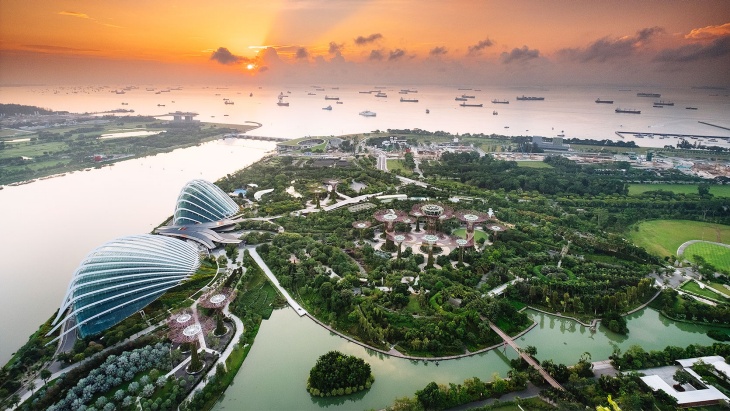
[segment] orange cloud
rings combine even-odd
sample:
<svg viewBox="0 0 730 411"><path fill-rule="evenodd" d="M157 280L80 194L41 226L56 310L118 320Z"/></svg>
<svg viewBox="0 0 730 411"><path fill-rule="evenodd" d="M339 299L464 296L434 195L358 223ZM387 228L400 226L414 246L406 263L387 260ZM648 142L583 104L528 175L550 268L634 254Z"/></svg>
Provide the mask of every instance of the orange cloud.
<svg viewBox="0 0 730 411"><path fill-rule="evenodd" d="M83 13L76 12L70 11L61 11L57 14L61 15L74 17L86 19L91 19L87 14Z"/></svg>
<svg viewBox="0 0 730 411"><path fill-rule="evenodd" d="M685 37L686 39L703 40L714 39L728 35L730 35L730 23L726 23L722 25L712 25L701 28L694 29L689 32Z"/></svg>

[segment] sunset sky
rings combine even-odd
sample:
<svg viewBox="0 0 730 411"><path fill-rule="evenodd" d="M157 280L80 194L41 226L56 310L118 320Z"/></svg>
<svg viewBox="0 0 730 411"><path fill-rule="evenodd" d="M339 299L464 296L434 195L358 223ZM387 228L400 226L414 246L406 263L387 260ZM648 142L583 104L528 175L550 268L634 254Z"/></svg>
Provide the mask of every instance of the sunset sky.
<svg viewBox="0 0 730 411"><path fill-rule="evenodd" d="M730 1L576 1L534 1L506 0L490 1L382 0L150 1L146 0L102 1L0 0L0 85L35 84L288 82L293 83L323 82L468 84L491 83L518 84L635 84L730 85Z"/></svg>

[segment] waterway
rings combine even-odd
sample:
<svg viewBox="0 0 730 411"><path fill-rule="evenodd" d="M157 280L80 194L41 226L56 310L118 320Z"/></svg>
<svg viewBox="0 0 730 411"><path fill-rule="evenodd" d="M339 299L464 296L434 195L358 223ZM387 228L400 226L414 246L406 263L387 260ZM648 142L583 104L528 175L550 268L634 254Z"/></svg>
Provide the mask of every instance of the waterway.
<svg viewBox="0 0 730 411"><path fill-rule="evenodd" d="M459 383L468 378L477 377L483 380L491 380L495 372L504 378L509 368L509 360L518 357L512 348L495 350L463 359L435 363L414 361L384 356L350 343L322 328L306 317L299 318L289 307L274 312L270 320L264 321L247 359L223 398L214 409L219 411L241 409L243 403L246 409L312 410L324 408L342 410L382 409L399 397L410 396L430 382L445 383ZM589 352L594 361L607 359L616 346L624 351L636 343L648 350L661 349L668 345L710 344L714 341L705 335L707 327L675 322L662 318L656 310L646 309L628 317L629 336L621 336L601 327L594 333L572 321L528 310L528 315L539 324L516 342L521 346L534 345L537 349L539 358L552 358L557 362L575 364L584 352ZM318 357L331 350L338 350L364 359L371 365L376 381L369 391L341 399L313 399L305 390L308 374Z"/></svg>
<svg viewBox="0 0 730 411"><path fill-rule="evenodd" d="M120 162L112 166L76 172L30 184L0 190L0 254L2 258L0 297L0 364L5 364L11 356L43 322L53 314L60 304L73 273L84 257L95 248L117 237L149 232L173 213L176 199L183 185L193 179L200 178L213 181L260 159L268 151L274 149L274 144L269 142L226 139L154 156Z"/></svg>

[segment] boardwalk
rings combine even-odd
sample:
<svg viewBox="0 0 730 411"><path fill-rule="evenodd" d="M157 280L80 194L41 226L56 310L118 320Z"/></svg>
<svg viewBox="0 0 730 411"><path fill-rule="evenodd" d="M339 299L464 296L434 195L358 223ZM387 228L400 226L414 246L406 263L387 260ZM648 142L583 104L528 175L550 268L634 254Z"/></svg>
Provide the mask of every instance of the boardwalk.
<svg viewBox="0 0 730 411"><path fill-rule="evenodd" d="M254 246L250 246L252 247L247 247L249 253L253 259L266 275L274 286L278 289L280 293L284 296L288 303L300 317L308 314L307 313L306 310L297 303L290 295L280 284L278 280L257 252Z"/></svg>
<svg viewBox="0 0 730 411"><path fill-rule="evenodd" d="M509 345L531 366L538 371L545 380L554 388L564 391L564 388L551 376L530 356L522 351L512 338L505 333L490 321L488 326L493 330Z"/></svg>

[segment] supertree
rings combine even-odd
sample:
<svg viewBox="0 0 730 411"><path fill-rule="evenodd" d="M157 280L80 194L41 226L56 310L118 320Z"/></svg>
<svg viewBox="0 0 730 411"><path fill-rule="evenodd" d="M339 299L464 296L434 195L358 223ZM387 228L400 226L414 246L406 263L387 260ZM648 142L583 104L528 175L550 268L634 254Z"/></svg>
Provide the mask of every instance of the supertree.
<svg viewBox="0 0 730 411"><path fill-rule="evenodd" d="M394 226L396 222L401 221L406 215L405 213L399 210L387 209L379 210L374 213L374 217L377 221L385 223L386 244L382 248L387 251L393 251L395 247L393 243L392 239L388 238L388 234L392 234L394 230Z"/></svg>
<svg viewBox="0 0 730 411"><path fill-rule="evenodd" d="M459 238L455 240L456 245L459 247L459 263L463 265L463 259L464 249L469 247L473 247L474 246L473 237L466 239Z"/></svg>
<svg viewBox="0 0 730 411"><path fill-rule="evenodd" d="M357 229L359 232L359 236L361 243L362 241L363 235L363 231L366 229L371 227L371 223L368 221L356 221L352 223L353 228Z"/></svg>
<svg viewBox="0 0 730 411"><path fill-rule="evenodd" d="M421 237L421 240L428 245L428 257L427 261L426 268L432 268L434 264L433 251L433 247L435 243L439 240L438 236L431 234L426 234Z"/></svg>
<svg viewBox="0 0 730 411"><path fill-rule="evenodd" d="M488 214L476 211L470 210L459 210L454 214L458 219L466 224L466 239L473 237L474 233L474 229L476 224L486 221L490 218Z"/></svg>
<svg viewBox="0 0 730 411"><path fill-rule="evenodd" d="M337 197L336 193L337 185L339 184L339 180L335 179L330 179L325 181L325 184L329 185L331 187L330 196L331 200L333 201L337 201Z"/></svg>
<svg viewBox="0 0 730 411"><path fill-rule="evenodd" d="M485 225L485 228L493 232L494 234L494 240L496 241L498 234L499 233L507 230L507 227L501 224L495 223L489 223Z"/></svg>
<svg viewBox="0 0 730 411"><path fill-rule="evenodd" d="M209 292L200 297L197 304L206 308L215 310L216 327L213 333L217 336L221 336L227 333L227 329L223 323L223 317L222 310L234 297L235 290L228 288L220 288Z"/></svg>
<svg viewBox="0 0 730 411"><path fill-rule="evenodd" d="M412 241L412 235L405 233L393 233L388 235L389 240L392 241L398 245L397 253L397 257L398 261L401 257L402 249L402 243L406 241Z"/></svg>
<svg viewBox="0 0 730 411"><path fill-rule="evenodd" d="M189 310L183 310L170 316L167 321L167 324L170 329L182 329L192 324L195 322L194 318L192 314Z"/></svg>
<svg viewBox="0 0 730 411"><path fill-rule="evenodd" d="M212 321L208 318L199 318L197 321L183 328L170 329L168 336L174 342L181 344L192 344L191 358L191 362L187 369L187 373L195 374L201 371L203 367L203 364L199 357L198 348L198 342L203 335L213 329L214 326Z"/></svg>
<svg viewBox="0 0 730 411"><path fill-rule="evenodd" d="M326 192L325 188L320 184L316 183L311 183L307 185L308 190L314 195L315 208L320 208L320 195L325 192Z"/></svg>
<svg viewBox="0 0 730 411"><path fill-rule="evenodd" d="M418 217L417 214L426 218L427 224L427 232L432 235L435 230L437 222L438 222L450 219L453 215L453 209L450 207L442 204L432 203L420 203L414 205L411 210L411 215Z"/></svg>

